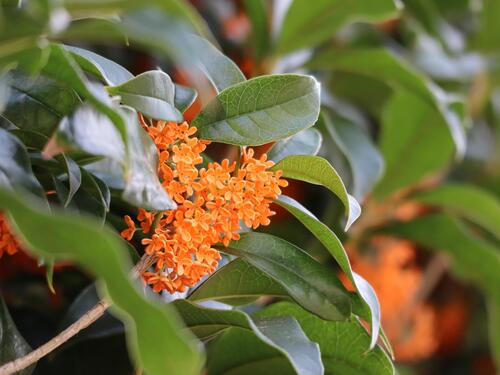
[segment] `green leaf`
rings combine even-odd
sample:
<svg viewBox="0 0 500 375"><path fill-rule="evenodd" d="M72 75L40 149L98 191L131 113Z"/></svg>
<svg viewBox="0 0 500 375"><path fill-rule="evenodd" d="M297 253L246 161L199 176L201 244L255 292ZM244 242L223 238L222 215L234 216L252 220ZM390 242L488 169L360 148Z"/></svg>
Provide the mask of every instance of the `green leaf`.
<svg viewBox="0 0 500 375"><path fill-rule="evenodd" d="M439 186L431 190L420 192L412 196L412 198L422 203L438 207L456 214L465 218L481 226L500 239L500 202L495 196L486 191L471 185L451 184Z"/></svg>
<svg viewBox="0 0 500 375"><path fill-rule="evenodd" d="M201 70L213 84L217 91L221 91L227 87L246 80L244 76L235 64L208 41L194 34L193 28L181 20L172 16L172 14L164 14L160 12L148 10L140 10L124 17L121 26L131 40L150 50L154 50L173 60L177 65L197 68Z"/></svg>
<svg viewBox="0 0 500 375"><path fill-rule="evenodd" d="M0 128L0 186L6 187L13 190L21 188L35 195L44 199L45 195L43 188L33 174L29 157L24 145L14 136L5 130Z"/></svg>
<svg viewBox="0 0 500 375"><path fill-rule="evenodd" d="M446 129L454 144L458 157L464 156L466 140L463 125L455 112L451 110L450 99L443 91L424 76L417 72L401 59L384 49L378 48L371 49L362 49L328 50L319 54L308 63L307 67L345 72L379 80L390 86L397 91L407 91L417 97L433 111L433 115L437 118L434 127L439 128L438 133L442 129Z"/></svg>
<svg viewBox="0 0 500 375"><path fill-rule="evenodd" d="M260 345L268 346L279 351L295 370L297 374L323 374L323 367L318 346L307 338L295 319L287 317L271 318L252 318L243 312L235 310L219 310L200 307L184 300L177 300L172 303L183 318L187 327L200 339L209 339L215 335L232 328L251 332L261 341ZM230 353L224 353L225 358L232 357ZM214 362L209 360L208 365L210 371L211 366ZM217 358L216 361L224 361L223 358ZM246 351L252 350L246 346Z"/></svg>
<svg viewBox="0 0 500 375"><path fill-rule="evenodd" d="M259 61L268 53L271 43L270 38L269 21L267 3L262 0L245 0L244 3L246 14L248 15L251 25L251 40L255 58Z"/></svg>
<svg viewBox="0 0 500 375"><path fill-rule="evenodd" d="M204 73L214 86L218 93L231 86L246 81L245 77L236 64L205 39L191 34L188 41L192 49L197 53L194 57L196 66Z"/></svg>
<svg viewBox="0 0 500 375"><path fill-rule="evenodd" d="M305 0L294 0L287 11L282 27L278 42L277 49L278 53L283 53L307 47L313 47L321 43L326 41L333 36L335 32L348 23L355 21L360 21L377 22L395 16L398 10L397 2L393 0L360 0L356 1L340 0L317 0L313 2Z"/></svg>
<svg viewBox="0 0 500 375"><path fill-rule="evenodd" d="M158 304L146 299L135 283L131 282L128 273L131 267L124 244L115 233L86 218L57 211L49 214L39 209L38 203L0 189L0 207L8 211L16 233L26 247L39 256L61 259L72 259L97 276L104 284L107 296L112 303L114 312L126 323L130 351L139 368L150 374L198 374L201 369L201 358L190 337L180 332L180 325L178 317L168 306Z"/></svg>
<svg viewBox="0 0 500 375"><path fill-rule="evenodd" d="M240 240L231 242L229 247L218 248L223 252L238 256L270 276L284 288L293 299L309 310L326 319L335 320L343 320L350 316L351 309L349 296L331 268L318 262L304 251L292 244L280 238L262 233L242 233Z"/></svg>
<svg viewBox="0 0 500 375"><path fill-rule="evenodd" d="M69 190L67 198L64 204L65 208L69 204L73 197L80 187L82 182L82 178L80 168L76 162L64 154L62 156L63 163L66 169L67 174L68 178Z"/></svg>
<svg viewBox="0 0 500 375"><path fill-rule="evenodd" d="M25 355L32 350L18 331L9 313L3 298L0 298L0 366L8 362L12 361ZM33 371L35 366L31 366L26 369L15 373L19 375L30 375Z"/></svg>
<svg viewBox="0 0 500 375"><path fill-rule="evenodd" d="M286 375L296 375L297 373L289 363L278 350L261 344L261 342L253 333L243 330L232 328L227 331L208 345L207 352L207 371L208 375L250 375L254 374L265 375L271 375L275 374Z"/></svg>
<svg viewBox="0 0 500 375"><path fill-rule="evenodd" d="M176 204L168 195L158 179L157 169L158 167L158 151L152 139L141 127L138 121L137 113L132 109L124 106L121 110L127 129L127 136L129 140L128 149L128 170L125 176L125 189L123 192L123 198L136 206L151 210L163 211L177 208Z"/></svg>
<svg viewBox="0 0 500 375"><path fill-rule="evenodd" d="M82 151L91 155L108 157L122 163L126 160L126 151L119 132L108 117L99 112L91 104L85 103L69 116L64 118L60 123L56 132L57 144L70 150L77 150Z"/></svg>
<svg viewBox="0 0 500 375"><path fill-rule="evenodd" d="M131 107L151 118L168 121L182 122L183 118L181 113L174 107L174 85L168 75L161 71L157 70L143 73L131 79L116 86L108 86L107 91L113 95L120 96L122 103Z"/></svg>
<svg viewBox="0 0 500 375"><path fill-rule="evenodd" d="M313 77L291 74L283 74L258 77L230 87L224 90L202 110L192 123L198 128L198 134L200 138L225 143L240 145L258 145L282 139L290 136L313 125L318 118L320 102L319 94L320 88L318 83Z"/></svg>
<svg viewBox="0 0 500 375"><path fill-rule="evenodd" d="M260 316L272 317L281 316L292 316L297 320L308 337L319 344L322 358L325 369L325 374L348 375L370 374L377 375L394 374L395 370L390 360L382 349L377 346L374 350L367 352L365 348L369 347L370 338L362 326L356 320L350 321L325 321L311 314L294 304L287 302L280 302L270 306L255 315Z"/></svg>
<svg viewBox="0 0 500 375"><path fill-rule="evenodd" d="M126 134L126 127L123 119L114 108L108 96L103 88L97 85L92 85L85 77L83 73L68 51L61 45L52 43L50 47L51 52L47 63L43 69L43 73L50 77L63 83L74 90L82 97L90 102L100 111L108 117L117 128L126 144L127 141Z"/></svg>
<svg viewBox="0 0 500 375"><path fill-rule="evenodd" d="M67 88L60 83L44 76L38 76L36 79L28 76L21 72L16 71L11 73L9 81L10 94L5 111L0 115L0 121L7 121L16 127L23 130L34 130L48 136L53 132L62 117L70 113L81 101L73 90Z"/></svg>
<svg viewBox="0 0 500 375"><path fill-rule="evenodd" d="M198 94L194 89L177 84L175 84L174 102L175 108L176 108L183 113L193 104L196 99Z"/></svg>
<svg viewBox="0 0 500 375"><path fill-rule="evenodd" d="M123 67L115 62L93 52L80 48L67 45L63 47L70 52L83 71L95 75L107 84L112 86L121 84L133 78L134 78L133 74Z"/></svg>
<svg viewBox="0 0 500 375"><path fill-rule="evenodd" d="M69 46L64 47L71 52L77 62L84 71L94 75L108 85L114 86L119 85L134 78L134 75L120 65L93 52L80 48ZM182 112L189 108L196 98L197 94L195 90L178 84L175 84L174 102L175 108Z"/></svg>
<svg viewBox="0 0 500 375"><path fill-rule="evenodd" d="M391 98L384 109L382 120L382 127L379 146L386 163L386 169L383 177L376 186L375 195L381 198L399 189L413 184L433 172L438 171L451 162L454 146L448 132L442 124L440 117L436 116L435 111L426 103L416 96L407 92L401 91Z"/></svg>
<svg viewBox="0 0 500 375"><path fill-rule="evenodd" d="M497 287L500 283L500 253L489 243L473 234L460 220L444 214L432 214L404 223L396 223L381 229L381 231L409 239L437 251L444 251L452 257L454 268L459 276L471 281L484 290L498 293Z"/></svg>
<svg viewBox="0 0 500 375"><path fill-rule="evenodd" d="M480 19L478 23L478 31L475 38L474 43L476 46L488 52L492 52L498 49L500 30L500 25L498 22L498 18L500 14L500 4L495 0L484 0L481 4L481 8Z"/></svg>
<svg viewBox="0 0 500 375"><path fill-rule="evenodd" d="M352 188L353 196L357 199L363 199L372 189L383 173L384 167L384 161L380 152L373 143L368 134L358 125L351 121L341 117L337 117L332 121L329 116L325 114L324 119L325 128L337 146L346 158L350 166L353 180Z"/></svg>
<svg viewBox="0 0 500 375"><path fill-rule="evenodd" d="M275 202L288 211L297 219L319 240L335 259L342 270L347 276L356 288L358 293L369 310L368 319L371 325L372 339L370 345L370 349L374 348L377 342L380 329L380 320L381 318L380 305L375 292L369 283L359 275L353 272L348 257L342 244L334 232L319 220L309 211L299 203L291 198L281 195Z"/></svg>
<svg viewBox="0 0 500 375"><path fill-rule="evenodd" d="M353 222L360 216L361 209L357 201L347 193L346 189L339 175L326 159L315 156L292 156L287 157L279 162L270 169L274 171L283 170L283 177L304 181L316 185L321 185L327 188L338 197L345 207L345 212L347 217L346 230L350 227Z"/></svg>
<svg viewBox="0 0 500 375"><path fill-rule="evenodd" d="M203 301L214 300L229 304L235 300L249 301L265 295L285 297L289 295L279 283L265 273L251 265L242 259L236 259L219 269L206 280L203 282L189 295L188 300L195 302Z"/></svg>
<svg viewBox="0 0 500 375"><path fill-rule="evenodd" d="M269 159L275 161L279 161L290 155L316 155L321 147L322 140L322 136L320 132L313 128L303 130L291 137L282 140L274 144L267 153Z"/></svg>

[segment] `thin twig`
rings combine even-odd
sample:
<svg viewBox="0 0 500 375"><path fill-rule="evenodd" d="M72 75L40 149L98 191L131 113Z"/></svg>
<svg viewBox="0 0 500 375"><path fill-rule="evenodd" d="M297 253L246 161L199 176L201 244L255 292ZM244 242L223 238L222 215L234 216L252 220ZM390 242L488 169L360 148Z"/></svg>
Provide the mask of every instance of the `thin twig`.
<svg viewBox="0 0 500 375"><path fill-rule="evenodd" d="M0 375L10 375L22 370L30 366L59 347L78 333L93 323L101 317L110 305L108 301L101 300L75 322L56 336L41 346L24 356L0 366ZM138 263L134 267L131 272L131 277L135 279L143 272L149 268L154 262L154 258L148 255L144 255Z"/></svg>

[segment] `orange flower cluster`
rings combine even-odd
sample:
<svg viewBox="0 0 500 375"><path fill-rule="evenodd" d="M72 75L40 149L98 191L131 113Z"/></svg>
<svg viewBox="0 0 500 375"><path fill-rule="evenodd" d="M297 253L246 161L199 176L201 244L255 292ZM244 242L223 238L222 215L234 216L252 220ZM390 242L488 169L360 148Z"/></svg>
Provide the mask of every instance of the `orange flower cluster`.
<svg viewBox="0 0 500 375"><path fill-rule="evenodd" d="M137 217L142 230L149 237L142 240L146 253L155 255L156 262L154 272L144 272L144 279L158 292L166 289L171 293L184 290L195 285L201 278L213 272L216 268L220 255L213 246L218 243L228 246L231 240L239 240L240 222L253 229L270 223L269 217L275 213L269 207L273 199L281 193L281 187L287 186L287 181L280 178L281 171L272 172L267 170L275 164L264 155L257 159L252 149L243 149L241 164L238 169L236 162L231 163L226 159L219 163L215 162L208 164L207 168L197 168L203 161L201 154L209 143L195 137L196 129L185 122L181 124L170 122L156 121L150 126L141 120L144 127L156 144L159 154L159 176L165 189L177 204L177 209L155 214L140 208ZM125 219L128 228L120 234L129 241L136 231L135 222L127 215Z"/></svg>
<svg viewBox="0 0 500 375"><path fill-rule="evenodd" d="M435 334L436 314L432 306L422 303L407 311L422 280L422 271L415 263L416 249L411 242L385 237L376 237L371 241L375 251L363 256L354 249L347 247L352 261L353 269L368 280L374 288L380 301L382 313L382 323L395 352L396 359L400 361L412 361L427 358L437 350L438 340Z"/></svg>
<svg viewBox="0 0 500 375"><path fill-rule="evenodd" d="M10 229L9 225L4 215L0 213L0 259L5 252L9 255L12 255L18 252L20 247L18 241L12 233Z"/></svg>

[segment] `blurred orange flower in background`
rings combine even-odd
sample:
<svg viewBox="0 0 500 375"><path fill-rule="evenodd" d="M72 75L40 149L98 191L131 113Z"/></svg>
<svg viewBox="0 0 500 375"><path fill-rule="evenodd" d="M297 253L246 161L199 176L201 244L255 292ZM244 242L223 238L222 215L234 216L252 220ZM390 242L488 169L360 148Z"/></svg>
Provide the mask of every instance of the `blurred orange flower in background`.
<svg viewBox="0 0 500 375"><path fill-rule="evenodd" d="M11 255L16 254L19 250L19 243L11 231L9 225L5 216L0 213L0 259L4 253Z"/></svg>
<svg viewBox="0 0 500 375"><path fill-rule="evenodd" d="M396 360L404 362L424 359L432 355L437 349L439 342L435 334L436 324L436 313L434 307L424 301L413 301L416 295L423 279L421 268L415 263L416 251L415 245L408 241L387 237L374 237L369 241L374 250L366 254L362 254L351 246L347 246L352 262L353 269L365 278L375 289L381 305L383 326L395 352Z"/></svg>

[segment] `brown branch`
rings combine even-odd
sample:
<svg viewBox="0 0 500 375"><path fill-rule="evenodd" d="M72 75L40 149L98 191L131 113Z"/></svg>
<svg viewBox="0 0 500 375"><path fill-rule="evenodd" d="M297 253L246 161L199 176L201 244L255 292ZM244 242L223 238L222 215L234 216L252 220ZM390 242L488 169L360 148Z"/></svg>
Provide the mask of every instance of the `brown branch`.
<svg viewBox="0 0 500 375"><path fill-rule="evenodd" d="M88 311L75 322L56 336L41 346L24 356L0 366L0 375L10 375L22 370L30 366L59 347L81 331L93 323L101 317L110 305L108 301L101 300L92 308ZM149 268L154 262L154 258L148 255L144 255L138 263L134 267L131 272L131 278L137 278L143 272Z"/></svg>

